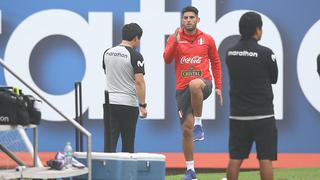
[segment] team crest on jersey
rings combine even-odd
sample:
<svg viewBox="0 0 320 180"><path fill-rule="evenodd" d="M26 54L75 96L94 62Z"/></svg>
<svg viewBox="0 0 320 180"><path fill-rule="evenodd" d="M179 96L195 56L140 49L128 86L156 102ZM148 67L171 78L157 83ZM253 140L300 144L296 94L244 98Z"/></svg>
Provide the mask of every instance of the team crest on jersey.
<svg viewBox="0 0 320 180"><path fill-rule="evenodd" d="M203 45L204 43L204 42L203 38L199 38L201 39L198 39L198 43L199 45Z"/></svg>
<svg viewBox="0 0 320 180"><path fill-rule="evenodd" d="M195 70L194 67L192 67L188 69L181 72L181 76L184 77L191 77L189 76L197 77L201 77L202 75L202 71L200 70Z"/></svg>

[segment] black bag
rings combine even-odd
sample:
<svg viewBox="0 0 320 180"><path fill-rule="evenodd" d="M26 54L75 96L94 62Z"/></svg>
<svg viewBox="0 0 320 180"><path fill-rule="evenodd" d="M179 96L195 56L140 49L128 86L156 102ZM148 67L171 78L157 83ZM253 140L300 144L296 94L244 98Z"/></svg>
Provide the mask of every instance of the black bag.
<svg viewBox="0 0 320 180"><path fill-rule="evenodd" d="M27 110L29 114L30 119L30 123L33 124L39 125L40 124L41 116L41 112L38 106L40 105L37 105L41 103L41 101L37 99L36 100L33 96L29 95L23 95L23 98L25 102L27 105Z"/></svg>
<svg viewBox="0 0 320 180"><path fill-rule="evenodd" d="M0 125L24 125L35 124L39 125L41 118L41 112L35 107L35 103L36 101L41 102L30 95L24 95L21 90L16 88L10 87L0 87Z"/></svg>
<svg viewBox="0 0 320 180"><path fill-rule="evenodd" d="M18 124L22 125L26 125L30 124L30 119L29 114L27 110L27 107L23 99L23 96L13 91L13 88L9 87L0 87L0 124L3 125L18 125Z"/></svg>

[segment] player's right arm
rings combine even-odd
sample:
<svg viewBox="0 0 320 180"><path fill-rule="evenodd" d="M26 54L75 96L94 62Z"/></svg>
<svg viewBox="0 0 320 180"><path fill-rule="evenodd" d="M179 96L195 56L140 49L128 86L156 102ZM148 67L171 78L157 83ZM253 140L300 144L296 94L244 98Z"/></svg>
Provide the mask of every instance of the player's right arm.
<svg viewBox="0 0 320 180"><path fill-rule="evenodd" d="M179 28L177 28L174 34L173 34L168 38L165 50L163 54L163 57L166 64L170 64L174 58L179 39Z"/></svg>
<svg viewBox="0 0 320 180"><path fill-rule="evenodd" d="M106 59L105 61L106 57L105 59L106 52L111 48L109 48L106 50L105 51L103 54L102 63L102 67L104 70L105 75L106 73L106 64L105 63Z"/></svg>

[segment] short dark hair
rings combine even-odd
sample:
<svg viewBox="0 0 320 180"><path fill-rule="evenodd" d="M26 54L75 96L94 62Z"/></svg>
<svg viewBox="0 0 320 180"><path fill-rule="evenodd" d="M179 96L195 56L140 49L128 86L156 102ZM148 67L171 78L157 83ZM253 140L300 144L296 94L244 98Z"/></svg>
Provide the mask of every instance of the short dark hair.
<svg viewBox="0 0 320 180"><path fill-rule="evenodd" d="M240 33L243 38L248 38L252 37L255 33L257 28L261 29L262 27L262 19L260 15L258 13L254 12L248 12L244 14L243 14L240 19L239 24L239 29Z"/></svg>
<svg viewBox="0 0 320 180"><path fill-rule="evenodd" d="M127 24L123 26L122 31L122 40L132 41L135 37L139 37L137 38L140 39L143 33L143 31L141 27L136 23L129 23L131 24Z"/></svg>
<svg viewBox="0 0 320 180"><path fill-rule="evenodd" d="M181 12L181 18L185 12L193 12L197 15L198 15L198 11L199 12L197 8L192 6L188 6L184 8L183 8Z"/></svg>

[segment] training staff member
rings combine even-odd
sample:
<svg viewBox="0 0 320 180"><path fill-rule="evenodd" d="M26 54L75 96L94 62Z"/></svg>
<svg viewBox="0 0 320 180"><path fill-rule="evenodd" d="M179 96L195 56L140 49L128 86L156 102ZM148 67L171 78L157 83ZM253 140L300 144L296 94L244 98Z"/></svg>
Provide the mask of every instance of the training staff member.
<svg viewBox="0 0 320 180"><path fill-rule="evenodd" d="M260 15L254 12L247 12L240 17L239 27L241 38L237 44L227 51L226 58L226 62L228 69L230 81L230 109L229 150L230 158L227 170L227 180L237 180L240 168L244 159L248 158L253 142L256 143L257 156L260 166L260 175L262 180L273 180L272 160L277 160L277 129L274 115L273 98L273 93L271 84L276 84L278 76L278 70L275 56L272 50L257 43L261 38L262 34L262 20Z"/></svg>
<svg viewBox="0 0 320 180"><path fill-rule="evenodd" d="M122 40L121 44L106 50L103 57L103 69L105 70L106 80L106 91L109 96L109 102L110 106L105 105L104 108L105 115L108 111L110 114L104 116L105 128L105 152L115 152L119 136L121 133L122 145L122 152L127 152L134 153L134 148L135 134L137 121L140 109L140 116L144 119L147 115L146 104L145 100L146 92L144 76L145 72L144 65L144 60L141 54L134 49L140 44L140 39L142 35L143 31L139 25L135 23L125 24L122 30Z"/></svg>

